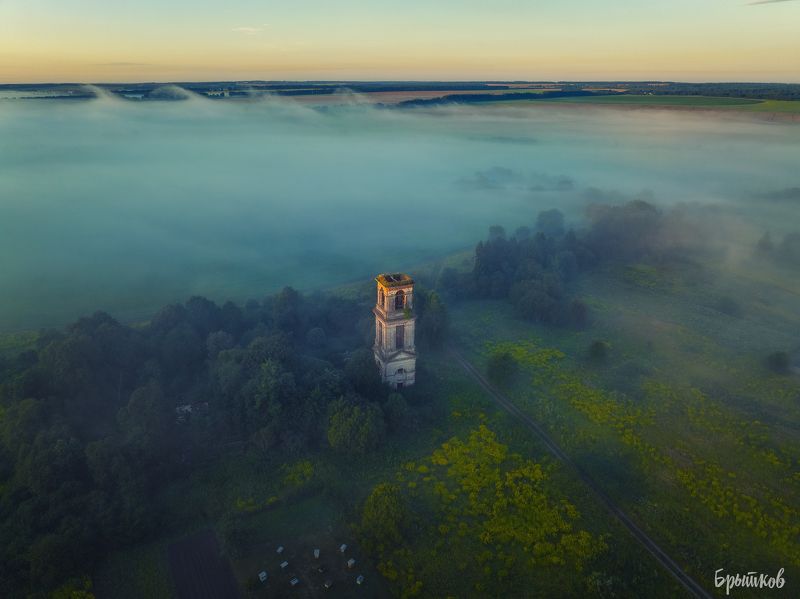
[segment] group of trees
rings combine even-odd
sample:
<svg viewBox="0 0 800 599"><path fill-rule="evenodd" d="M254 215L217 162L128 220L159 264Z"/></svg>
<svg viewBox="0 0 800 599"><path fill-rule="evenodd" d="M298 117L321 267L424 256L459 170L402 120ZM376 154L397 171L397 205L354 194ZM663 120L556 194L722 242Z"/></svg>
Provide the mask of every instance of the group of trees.
<svg viewBox="0 0 800 599"><path fill-rule="evenodd" d="M563 214L558 209L540 213L534 231L527 227L521 227L509 238L502 227L496 225L490 229L489 238L476 246L473 271L470 278L462 278L461 286L462 294L485 298L508 298L522 317L550 324L585 327L587 319L587 308L580 300L570 296L569 285L580 269L589 268L593 263L593 256L573 231L565 231ZM453 273L445 273L452 283Z"/></svg>
<svg viewBox="0 0 800 599"><path fill-rule="evenodd" d="M678 207L665 212L644 199L635 199L623 203L613 204L599 202L590 205L586 212L587 226L579 230L567 229L563 213L556 209L539 212L534 228L522 226L509 237L504 228L496 225L490 228L488 239L477 244L472 272L464 273L448 267L442 274L441 285L450 300L469 298L509 299L520 317L552 325L583 328L588 324L589 313L587 305L575 295L575 280L582 273L603 264L612 263L628 264L640 262L657 264L678 261L683 264L688 260L714 250L703 228L707 219L691 217L686 208Z"/></svg>
<svg viewBox="0 0 800 599"><path fill-rule="evenodd" d="M0 597L39 595L72 578L89 573L94 561L109 550L141 540L165 524L168 514L160 513L154 499L163 486L224 446L243 446L257 455L294 456L320 450L356 454L376 449L387 433L403 427L411 408L403 397L382 384L370 349L374 331L367 304L321 294L305 297L289 287L275 295L239 306L229 302L221 306L200 296L162 309L144 326L125 326L101 311L60 331L41 332L36 348L0 363L0 546ZM446 328L446 312L438 296L420 293L420 319L423 342L440 343Z"/></svg>
<svg viewBox="0 0 800 599"><path fill-rule="evenodd" d="M800 233L787 233L777 245L773 240L770 233L766 232L759 241L756 248L758 257L773 260L777 263L796 268L800 268Z"/></svg>

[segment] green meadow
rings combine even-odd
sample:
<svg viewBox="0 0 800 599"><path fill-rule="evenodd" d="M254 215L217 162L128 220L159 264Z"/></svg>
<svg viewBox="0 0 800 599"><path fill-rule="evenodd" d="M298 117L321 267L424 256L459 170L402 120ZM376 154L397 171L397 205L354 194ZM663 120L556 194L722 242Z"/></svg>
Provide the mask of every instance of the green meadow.
<svg viewBox="0 0 800 599"><path fill-rule="evenodd" d="M774 273L719 268L715 277L704 277L687 271L633 264L592 273L580 280L579 293L592 310L592 322L585 331L569 331L518 320L507 303L489 300L465 302L452 311L454 328L473 362L484 366L493 353L510 353L520 369L505 390L518 406L540 422L564 449L603 486L605 490L699 582L710 588L714 570L775 572L783 566L792 579L800 575L800 478L797 473L800 450L796 432L800 424L800 382L797 377L772 374L762 360L770 348L791 346L800 323L797 288L783 286ZM591 359L588 348L596 340L603 340L608 352L602 359ZM736 315L726 313L721 297L743 298Z"/></svg>

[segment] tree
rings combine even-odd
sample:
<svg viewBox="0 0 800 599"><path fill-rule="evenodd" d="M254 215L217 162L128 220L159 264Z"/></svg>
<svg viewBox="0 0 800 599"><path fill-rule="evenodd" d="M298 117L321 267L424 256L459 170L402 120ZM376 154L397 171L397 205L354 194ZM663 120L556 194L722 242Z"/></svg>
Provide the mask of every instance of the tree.
<svg viewBox="0 0 800 599"><path fill-rule="evenodd" d="M507 384L515 375L518 369L517 363L513 356L508 351L499 351L491 354L487 363L487 375L492 382L499 384Z"/></svg>
<svg viewBox="0 0 800 599"><path fill-rule="evenodd" d="M69 580L57 589L50 595L50 599L95 599L95 595L92 592L93 587L91 579L87 576L83 576L82 578Z"/></svg>
<svg viewBox="0 0 800 599"><path fill-rule="evenodd" d="M790 233L785 235L777 249L777 258L789 265L794 266L800 266L800 233Z"/></svg>
<svg viewBox="0 0 800 599"><path fill-rule="evenodd" d="M371 399L376 399L382 395L383 391L383 387L378 368L372 351L366 348L362 348L352 352L345 365L345 375L357 393Z"/></svg>
<svg viewBox="0 0 800 599"><path fill-rule="evenodd" d="M578 262L574 252L567 250L557 253L555 260L555 267L558 273L563 280L568 282L575 278L578 271Z"/></svg>
<svg viewBox="0 0 800 599"><path fill-rule="evenodd" d="M560 305L558 299L552 295L541 281L526 281L516 285L512 292L513 301L518 314L524 318L545 323L554 323L558 321Z"/></svg>
<svg viewBox="0 0 800 599"><path fill-rule="evenodd" d="M249 372L259 368L266 361L270 360L283 363L287 362L293 357L294 349L290 339L288 335L281 332L273 334L258 336L249 343L244 362L244 366Z"/></svg>
<svg viewBox="0 0 800 599"><path fill-rule="evenodd" d="M213 331L217 330L221 327L222 321L220 308L213 302L204 297L199 296L195 296L186 302L186 314L188 322L192 325L200 336L206 336Z"/></svg>
<svg viewBox="0 0 800 599"><path fill-rule="evenodd" d="M530 228L526 226L521 226L516 229L514 236L518 241L526 240L530 238L532 233Z"/></svg>
<svg viewBox="0 0 800 599"><path fill-rule="evenodd" d="M206 346L209 359L215 359L221 351L232 349L235 345L235 341L232 335L225 331L220 330L216 332L209 334L206 341Z"/></svg>
<svg viewBox="0 0 800 599"><path fill-rule="evenodd" d="M756 250L758 255L763 256L767 256L771 255L774 250L774 244L772 240L771 235L768 230L760 239L757 244Z"/></svg>
<svg viewBox="0 0 800 599"><path fill-rule="evenodd" d="M602 363L607 360L610 347L605 341L599 340L594 340L590 345L588 349L588 355L591 360L597 363Z"/></svg>
<svg viewBox="0 0 800 599"><path fill-rule="evenodd" d="M409 408L407 403L403 396L399 393L392 393L388 397L383 409L389 429L395 431L401 428L408 416Z"/></svg>
<svg viewBox="0 0 800 599"><path fill-rule="evenodd" d="M278 295L274 299L272 310L273 319L277 327L284 331L290 332L299 330L301 323L300 306L303 299L298 292L291 287L284 287Z"/></svg>
<svg viewBox="0 0 800 599"><path fill-rule="evenodd" d="M246 426L247 430L257 430L269 424L275 426L280 418L297 400L297 390L294 375L275 360L266 360L261 366L256 376L248 384L248 392L246 398L245 412L247 420Z"/></svg>
<svg viewBox="0 0 800 599"><path fill-rule="evenodd" d="M131 395L128 404L119 410L118 419L120 427L128 442L137 446L150 456L154 456L170 437L168 431L171 426L173 415L172 406L168 404L160 385L157 381L151 380L145 385L136 389Z"/></svg>
<svg viewBox="0 0 800 599"><path fill-rule="evenodd" d="M570 320L573 326L579 329L583 329L587 326L589 318L588 309L587 305L581 299L574 299L570 304Z"/></svg>
<svg viewBox="0 0 800 599"><path fill-rule="evenodd" d="M206 356L205 345L202 339L190 324L183 322L168 332L159 345L161 360L165 372L173 376L180 375L189 375L195 372L203 363Z"/></svg>
<svg viewBox="0 0 800 599"><path fill-rule="evenodd" d="M449 325L449 321L446 308L440 297L437 293L433 292L428 298L419 325L420 335L423 340L434 347L440 347L443 343L446 337Z"/></svg>
<svg viewBox="0 0 800 599"><path fill-rule="evenodd" d="M492 225L489 229L489 240L492 241L496 240L505 239L506 235L505 229L500 225Z"/></svg>
<svg viewBox="0 0 800 599"><path fill-rule="evenodd" d="M557 237L564 234L564 215L559 209L552 209L551 210L543 211L538 214L536 224L536 230L550 237Z"/></svg>
<svg viewBox="0 0 800 599"><path fill-rule="evenodd" d="M663 214L653 205L643 200L635 200L619 205L596 204L590 207L589 214L592 224L587 236L587 241L594 255L623 260L629 259L640 260L649 252L657 248L664 226Z"/></svg>
<svg viewBox="0 0 800 599"><path fill-rule="evenodd" d="M767 365L769 369L778 374L788 374L790 370L790 361L789 354L784 351L778 351L771 354L767 357Z"/></svg>
<svg viewBox="0 0 800 599"><path fill-rule="evenodd" d="M362 454L379 446L384 434L385 426L383 414L379 406L373 403L359 403L357 399L352 397L339 399L331 405L331 409L327 434L328 441L335 450L345 453Z"/></svg>
<svg viewBox="0 0 800 599"><path fill-rule="evenodd" d="M406 530L411 520L411 514L408 506L398 486L390 483L381 483L374 488L365 502L362 515L360 531L367 546L371 547L370 551L383 551L384 547L401 544Z"/></svg>
<svg viewBox="0 0 800 599"><path fill-rule="evenodd" d="M314 349L320 349L324 348L327 342L327 336L324 329L320 327L314 327L309 330L306 335L306 342L308 346Z"/></svg>

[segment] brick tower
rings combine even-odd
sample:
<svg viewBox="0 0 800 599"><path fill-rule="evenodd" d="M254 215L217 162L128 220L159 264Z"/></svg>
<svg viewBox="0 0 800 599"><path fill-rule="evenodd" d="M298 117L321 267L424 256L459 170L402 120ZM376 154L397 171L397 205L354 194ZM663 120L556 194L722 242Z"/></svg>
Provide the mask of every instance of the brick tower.
<svg viewBox="0 0 800 599"><path fill-rule="evenodd" d="M416 317L413 311L413 280L408 274L396 273L394 274L381 274L376 277L377 287L377 301L373 311L375 318L375 336L374 353L383 381L398 389L415 384L416 351L415 346L415 323Z"/></svg>

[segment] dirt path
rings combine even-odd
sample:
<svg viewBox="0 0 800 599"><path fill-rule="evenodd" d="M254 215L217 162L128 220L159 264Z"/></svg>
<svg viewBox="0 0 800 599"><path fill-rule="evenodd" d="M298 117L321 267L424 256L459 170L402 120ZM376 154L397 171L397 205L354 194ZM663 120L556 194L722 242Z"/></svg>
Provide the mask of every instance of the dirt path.
<svg viewBox="0 0 800 599"><path fill-rule="evenodd" d="M451 345L448 349L450 354L464 369L492 398L498 404L532 431L545 445L555 457L575 471L583 483L597 496L607 509L658 562L675 577L678 581L692 596L705 599L711 599L711 595L682 569L667 553L618 507L614 501L606 494L589 474L567 456L563 451L549 436L540 425L522 411L510 400L501 393L469 362Z"/></svg>

